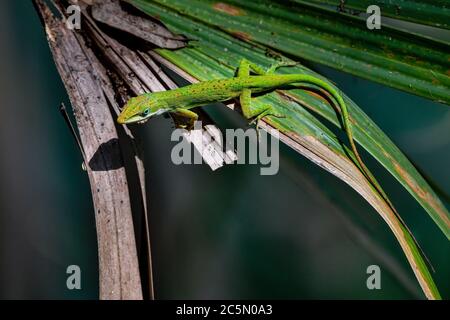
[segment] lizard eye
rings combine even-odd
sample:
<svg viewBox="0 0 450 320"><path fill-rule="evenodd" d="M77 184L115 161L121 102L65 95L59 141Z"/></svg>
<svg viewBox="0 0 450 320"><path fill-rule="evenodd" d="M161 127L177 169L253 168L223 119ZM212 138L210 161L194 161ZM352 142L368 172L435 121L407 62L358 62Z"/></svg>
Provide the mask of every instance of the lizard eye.
<svg viewBox="0 0 450 320"><path fill-rule="evenodd" d="M150 112L150 109L148 108L144 110L141 115L144 117L148 116Z"/></svg>

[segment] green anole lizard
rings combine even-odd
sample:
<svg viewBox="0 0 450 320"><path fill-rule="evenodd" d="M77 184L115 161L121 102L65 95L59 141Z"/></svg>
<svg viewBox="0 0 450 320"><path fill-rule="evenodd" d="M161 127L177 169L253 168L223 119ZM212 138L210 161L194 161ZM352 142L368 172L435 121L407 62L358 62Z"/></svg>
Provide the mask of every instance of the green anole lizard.
<svg viewBox="0 0 450 320"><path fill-rule="evenodd" d="M239 97L242 112L245 118L259 120L268 115L279 117L284 117L273 112L271 106L256 106L251 104L251 95L255 93L270 91L286 85L306 83L315 85L325 90L337 101L344 129L346 133L357 162L358 166L374 186L378 186L364 164L356 148L346 105L342 97L336 89L322 79L307 74L294 74L282 75L273 73L278 68L284 66L291 66L297 64L290 62L280 62L273 65L267 70L244 59L240 63L236 77L231 78L206 81L171 90L144 94L129 100L117 120L119 124L142 123L155 116L169 112L189 119L192 125L198 119L198 115L189 109L210 103L229 100ZM252 71L256 76L249 75Z"/></svg>
<svg viewBox="0 0 450 320"><path fill-rule="evenodd" d="M340 93L332 86L325 81L312 75L302 74L273 74L278 67L291 66L297 64L290 62L279 62L274 64L267 70L244 59L240 62L236 77L231 78L206 81L171 90L144 94L130 99L116 121L121 124L142 123L155 116L169 112L186 118L190 120L190 128L199 116L189 109L206 104L225 101L238 98L245 118L249 120L253 118L257 121L266 116L285 117L274 112L270 106L256 106L251 104L251 95L254 93L267 92L288 85L294 85L308 83L323 89L332 96L339 106L338 112L355 158L354 162L368 181L370 185L388 205L403 225L404 231L410 235L426 260L429 261L423 251L384 191L364 163L356 147L347 107ZM252 71L256 76L249 75Z"/></svg>

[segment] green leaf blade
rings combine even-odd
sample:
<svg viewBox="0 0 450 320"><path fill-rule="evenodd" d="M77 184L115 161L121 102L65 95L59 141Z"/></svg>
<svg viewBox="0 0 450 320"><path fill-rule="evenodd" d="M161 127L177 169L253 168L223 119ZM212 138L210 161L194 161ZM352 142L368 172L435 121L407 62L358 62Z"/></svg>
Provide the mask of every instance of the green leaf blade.
<svg viewBox="0 0 450 320"><path fill-rule="evenodd" d="M181 33L195 40L190 47L174 51L161 49L156 51L162 56L199 80L207 80L232 76L241 59L245 58L264 67L268 67L274 60L271 56L273 52L262 46L238 40L212 27L186 13L185 9L178 11L155 2L133 0L131 2L148 14L159 18L174 32ZM449 213L436 195L410 162L382 131L377 127L352 100L344 95L351 117L356 140L371 154L406 188L430 215L446 236L450 238ZM327 148L329 162L348 159L348 153L342 145L341 141L310 113L306 109L312 110L340 128L339 120L330 105L322 98L308 90L293 90L282 94L275 92L258 98L256 103L270 104L281 113L289 115L286 119L270 118L269 122L286 134L295 135L303 139L310 137L316 145L321 145ZM419 250L394 214L381 204L375 204L382 200L373 199L372 203L394 232L428 298L440 298L439 294ZM321 77L321 76L300 65L292 68L284 68L279 72L294 73L306 73ZM351 170L347 165L341 167L337 164L337 170Z"/></svg>

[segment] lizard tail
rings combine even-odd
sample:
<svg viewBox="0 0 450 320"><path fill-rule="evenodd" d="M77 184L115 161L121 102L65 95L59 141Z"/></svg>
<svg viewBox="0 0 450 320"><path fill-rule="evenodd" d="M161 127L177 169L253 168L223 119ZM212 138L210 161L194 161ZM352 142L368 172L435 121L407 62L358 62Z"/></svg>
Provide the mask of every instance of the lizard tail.
<svg viewBox="0 0 450 320"><path fill-rule="evenodd" d="M325 81L310 75L299 75L298 82L313 84L323 89L333 97L339 106L338 111L342 121L343 128L346 133L352 151L356 160L356 161L352 159L356 166L357 166L368 181L371 186L381 197L388 205L400 222L404 229L412 239L426 261L433 271L435 271L430 261L417 241L413 234L395 208L393 204L363 161L359 153L354 139L347 107L342 97L336 89Z"/></svg>

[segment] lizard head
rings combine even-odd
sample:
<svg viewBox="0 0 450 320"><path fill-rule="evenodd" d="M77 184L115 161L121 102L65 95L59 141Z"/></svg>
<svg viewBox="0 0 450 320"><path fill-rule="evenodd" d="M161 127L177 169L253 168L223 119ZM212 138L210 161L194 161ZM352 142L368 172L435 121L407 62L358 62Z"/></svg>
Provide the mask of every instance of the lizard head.
<svg viewBox="0 0 450 320"><path fill-rule="evenodd" d="M164 113L166 110L161 107L156 98L152 97L152 94L142 95L132 98L127 102L122 111L116 121L120 124L141 123L146 122L150 117L158 115Z"/></svg>

